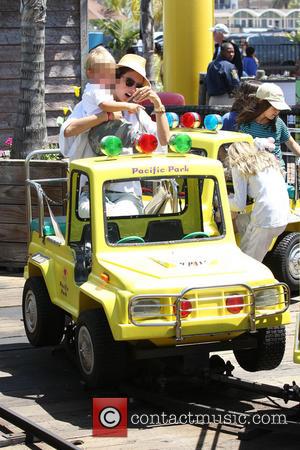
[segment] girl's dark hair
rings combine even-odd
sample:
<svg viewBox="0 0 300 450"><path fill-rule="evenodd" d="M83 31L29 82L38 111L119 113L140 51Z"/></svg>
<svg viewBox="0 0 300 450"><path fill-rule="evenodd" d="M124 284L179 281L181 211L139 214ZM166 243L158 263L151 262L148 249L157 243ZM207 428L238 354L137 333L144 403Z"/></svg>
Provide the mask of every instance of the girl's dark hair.
<svg viewBox="0 0 300 450"><path fill-rule="evenodd" d="M261 100L255 97L254 98L255 100L249 104L250 105L244 107L243 109L238 115L236 120L238 125L240 125L244 123L248 123L253 121L268 109L272 106L267 100ZM269 122L268 126L271 126L273 131L276 131L276 117L271 121Z"/></svg>
<svg viewBox="0 0 300 450"><path fill-rule="evenodd" d="M242 82L238 88L239 89L236 89L234 93L235 99L232 105L231 111L235 111L235 112L239 113L247 106L251 103L255 102L255 94L258 88L261 84L262 83L256 80L249 80L251 81L246 81Z"/></svg>
<svg viewBox="0 0 300 450"><path fill-rule="evenodd" d="M131 69L127 67L123 66L122 67L118 67L116 70L116 79L119 79L129 71L133 69Z"/></svg>

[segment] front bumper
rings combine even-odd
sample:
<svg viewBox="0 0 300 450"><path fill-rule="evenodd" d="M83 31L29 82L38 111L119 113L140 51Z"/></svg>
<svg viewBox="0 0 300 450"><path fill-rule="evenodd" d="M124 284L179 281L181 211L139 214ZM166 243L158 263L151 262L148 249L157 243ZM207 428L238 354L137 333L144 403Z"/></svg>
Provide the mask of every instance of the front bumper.
<svg viewBox="0 0 300 450"><path fill-rule="evenodd" d="M253 333L258 328L267 328L282 324L279 319L288 308L290 303L290 292L288 286L282 282L270 285L253 288L245 284L237 284L208 287L199 287L195 286L184 289L178 294L171 293L138 295L131 298L128 305L128 314L129 322L137 327L153 327L152 331L157 327L165 327L165 333L164 337L169 338L174 335L177 342L198 337L212 339L216 340L219 334L220 340L229 339L245 332ZM229 296L241 299L237 307L242 307L238 313L231 313L226 305L226 300ZM146 302L149 298L150 313L141 315L137 312L140 300ZM183 311L182 304L187 301L193 306L188 317L183 317ZM160 313L151 314L150 300L154 300L159 307ZM264 293L267 297L270 293L268 301L261 300ZM152 337L159 338L154 331ZM140 333L145 337L146 333Z"/></svg>

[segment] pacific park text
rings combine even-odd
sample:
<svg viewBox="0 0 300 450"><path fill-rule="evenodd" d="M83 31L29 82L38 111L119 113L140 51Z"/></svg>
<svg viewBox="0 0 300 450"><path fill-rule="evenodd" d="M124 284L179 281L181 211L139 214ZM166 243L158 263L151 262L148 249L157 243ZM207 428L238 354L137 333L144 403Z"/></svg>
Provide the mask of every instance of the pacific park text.
<svg viewBox="0 0 300 450"><path fill-rule="evenodd" d="M151 175L168 173L171 174L186 173L190 170L189 169L187 165L183 165L185 166L165 166L167 167L154 166L146 168L132 168L132 174L138 174L140 175L153 174Z"/></svg>

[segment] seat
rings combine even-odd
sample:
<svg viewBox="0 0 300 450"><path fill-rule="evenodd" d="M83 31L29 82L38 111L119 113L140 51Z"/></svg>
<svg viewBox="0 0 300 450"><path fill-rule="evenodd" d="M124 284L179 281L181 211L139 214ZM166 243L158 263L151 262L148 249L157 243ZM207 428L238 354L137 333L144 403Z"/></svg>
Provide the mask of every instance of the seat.
<svg viewBox="0 0 300 450"><path fill-rule="evenodd" d="M120 239L120 234L118 226L118 224L114 222L108 222L107 227L107 239L109 243L115 243L119 241Z"/></svg>
<svg viewBox="0 0 300 450"><path fill-rule="evenodd" d="M145 238L145 242L160 242L176 240L181 240L184 234L183 231L182 224L180 220L159 220L157 221L153 221L149 222L146 233Z"/></svg>
<svg viewBox="0 0 300 450"><path fill-rule="evenodd" d="M161 100L164 106L184 106L185 104L185 99L183 95L179 93L167 92L158 92L157 94ZM153 106L153 104L148 100L146 100L140 104L144 106Z"/></svg>
<svg viewBox="0 0 300 450"><path fill-rule="evenodd" d="M51 236L55 235L55 232L50 217L44 217L44 226L43 228L45 237L46 236ZM55 218L63 235L65 236L66 230L66 216L55 216ZM36 218L31 221L31 230L34 231L39 231L39 220L40 219Z"/></svg>

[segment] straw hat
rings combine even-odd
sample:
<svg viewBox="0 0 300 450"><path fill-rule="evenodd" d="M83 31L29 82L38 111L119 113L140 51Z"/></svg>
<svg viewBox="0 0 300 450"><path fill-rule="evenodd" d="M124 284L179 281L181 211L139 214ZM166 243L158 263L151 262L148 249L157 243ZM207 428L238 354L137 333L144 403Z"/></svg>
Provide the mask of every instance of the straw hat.
<svg viewBox="0 0 300 450"><path fill-rule="evenodd" d="M256 97L262 100L267 100L272 106L278 110L289 110L291 109L285 101L283 92L281 88L277 85L273 83L263 83L258 89L256 93Z"/></svg>
<svg viewBox="0 0 300 450"><path fill-rule="evenodd" d="M144 85L152 86L151 85L149 81L146 76L146 59L138 55L134 54L125 54L120 60L116 67L126 67L136 72L141 75L144 79Z"/></svg>

